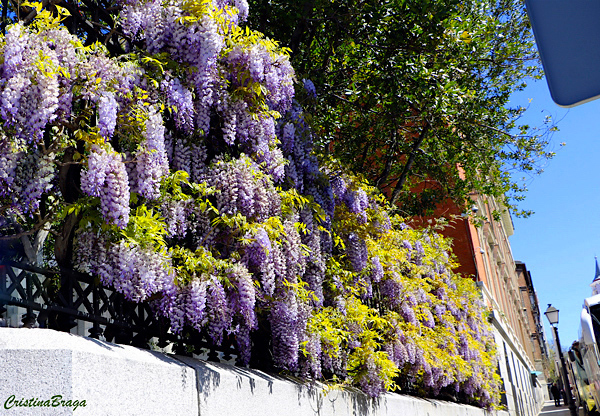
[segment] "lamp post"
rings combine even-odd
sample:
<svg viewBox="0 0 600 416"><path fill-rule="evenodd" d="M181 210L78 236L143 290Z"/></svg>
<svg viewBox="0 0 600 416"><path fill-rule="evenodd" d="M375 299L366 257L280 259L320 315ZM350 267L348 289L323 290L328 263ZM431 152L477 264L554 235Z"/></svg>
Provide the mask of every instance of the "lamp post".
<svg viewBox="0 0 600 416"><path fill-rule="evenodd" d="M554 331L554 335L562 369L562 373L563 385L565 389L565 400L566 400L570 410L571 416L578 416L578 412L575 403L571 394L571 389L566 367L564 356L562 352L557 326L559 319L559 310L548 304L548 309L544 312L547 318Z"/></svg>

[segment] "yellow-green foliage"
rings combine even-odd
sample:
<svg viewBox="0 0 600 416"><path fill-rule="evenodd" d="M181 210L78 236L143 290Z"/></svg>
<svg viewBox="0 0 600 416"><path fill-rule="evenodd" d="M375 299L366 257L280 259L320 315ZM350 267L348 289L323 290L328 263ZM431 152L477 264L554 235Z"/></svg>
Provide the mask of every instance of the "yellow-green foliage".
<svg viewBox="0 0 600 416"><path fill-rule="evenodd" d="M489 407L499 403L499 378L495 372L496 367L495 344L487 322L481 296L473 281L454 274L451 269L457 266L448 255L450 248L449 242L431 230L417 230L404 226L402 218L395 216L388 219L383 201L379 197L379 206L372 204L367 210L368 217L366 221L350 211L344 203L337 202L333 227L334 239L336 246L327 266L327 284L335 306L322 307L313 314L309 327L320 334L324 354L344 362L346 374L345 383L359 386L368 393L375 395L382 389L392 390L405 388L424 395L444 391L455 395L459 389L464 400ZM355 271L348 256L345 243L353 232L367 243L369 265L359 272ZM416 355L405 362L394 355L394 347L401 342L405 348L414 348ZM376 198L376 191L357 180L351 181L346 177L350 191L362 189L371 195L371 200ZM380 282L373 282L374 265L371 260L376 257L384 270ZM414 320L407 316L403 309L408 306L414 313ZM421 257L415 247L419 244L423 245ZM433 317L435 325L427 324L428 317ZM339 370L323 368L339 376ZM389 287L398 288L394 295Z"/></svg>

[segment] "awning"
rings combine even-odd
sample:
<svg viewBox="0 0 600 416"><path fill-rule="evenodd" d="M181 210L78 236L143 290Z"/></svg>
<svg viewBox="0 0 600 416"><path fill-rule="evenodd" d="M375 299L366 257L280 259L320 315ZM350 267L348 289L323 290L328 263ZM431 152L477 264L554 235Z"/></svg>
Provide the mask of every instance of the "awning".
<svg viewBox="0 0 600 416"><path fill-rule="evenodd" d="M600 2L585 0L526 0L527 10L552 98L559 106L571 107L600 97L600 79L597 75L600 64L600 27L597 23L600 16Z"/></svg>

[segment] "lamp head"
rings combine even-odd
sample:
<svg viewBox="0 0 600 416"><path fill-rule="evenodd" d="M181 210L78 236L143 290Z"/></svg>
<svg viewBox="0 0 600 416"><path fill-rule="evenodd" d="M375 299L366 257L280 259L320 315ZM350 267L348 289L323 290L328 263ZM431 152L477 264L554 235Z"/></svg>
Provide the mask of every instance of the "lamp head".
<svg viewBox="0 0 600 416"><path fill-rule="evenodd" d="M545 313L545 314L548 320L551 325L555 325L558 324L559 320L559 310L549 304L548 303L548 307Z"/></svg>

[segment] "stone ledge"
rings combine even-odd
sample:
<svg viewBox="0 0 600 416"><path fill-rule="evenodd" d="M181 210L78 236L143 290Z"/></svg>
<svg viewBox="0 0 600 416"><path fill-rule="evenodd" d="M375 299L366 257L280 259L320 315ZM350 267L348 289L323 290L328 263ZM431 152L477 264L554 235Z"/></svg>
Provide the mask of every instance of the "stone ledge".
<svg viewBox="0 0 600 416"><path fill-rule="evenodd" d="M327 392L320 383L307 383L254 370L207 362L187 357L176 357L45 329L26 329L0 328L0 415L65 415L150 416L154 415L193 416L302 416L317 414L321 416L395 416L399 415L422 416L508 416L507 412L488 412L475 407L434 400L428 400L391 393L373 401L361 392L346 390L334 390ZM54 395L62 395L64 400L86 400L86 406L72 407L15 407L3 408L12 394L17 400L24 399L50 400Z"/></svg>

